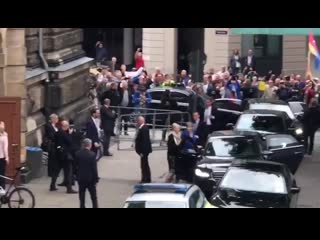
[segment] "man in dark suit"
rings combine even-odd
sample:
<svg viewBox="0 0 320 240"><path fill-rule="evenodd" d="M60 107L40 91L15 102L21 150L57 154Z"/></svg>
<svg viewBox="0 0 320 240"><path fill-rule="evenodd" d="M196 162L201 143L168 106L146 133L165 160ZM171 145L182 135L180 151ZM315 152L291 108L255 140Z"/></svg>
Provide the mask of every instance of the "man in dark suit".
<svg viewBox="0 0 320 240"><path fill-rule="evenodd" d="M256 67L256 59L251 48L250 50L249 48L248 53L248 57L247 55L244 59L244 73L245 75L249 73L251 71L255 71Z"/></svg>
<svg viewBox="0 0 320 240"><path fill-rule="evenodd" d="M205 147L206 142L205 135L205 126L203 121L201 121L200 116L201 115L197 112L193 113L193 128L194 134L198 136L199 137L197 143L199 145L203 147Z"/></svg>
<svg viewBox="0 0 320 240"><path fill-rule="evenodd" d="M102 128L104 131L105 138L104 145L104 155L107 156L111 156L113 155L109 152L110 140L112 135L115 127L116 114L114 110L110 109L110 99L105 99L104 101L104 105L102 106L100 111L101 113L101 124Z"/></svg>
<svg viewBox="0 0 320 240"><path fill-rule="evenodd" d="M96 155L101 145L101 140L100 142L101 136L101 131L100 127L101 125L100 114L100 110L96 108L93 108L91 111L91 117L86 126L86 138L90 139L92 142L92 150Z"/></svg>
<svg viewBox="0 0 320 240"><path fill-rule="evenodd" d="M56 156L59 162L59 167L52 178L52 179L50 187L50 191L55 191L57 190L56 185L56 181L62 168L63 168L64 174L65 184L67 188L67 193L72 194L77 192L72 189L72 163L73 159L72 154L72 140L71 135L73 131L70 127L68 121L62 121L61 124L61 129L56 133L55 138Z"/></svg>
<svg viewBox="0 0 320 240"><path fill-rule="evenodd" d="M138 128L137 136L135 142L135 148L136 152L141 158L141 170L142 174L141 183L151 183L151 173L149 165L148 158L149 154L152 153L152 148L149 129L147 125L145 125L145 118L141 116L140 116L137 121Z"/></svg>
<svg viewBox="0 0 320 240"><path fill-rule="evenodd" d="M98 174L97 163L95 156L95 154L91 151L92 143L91 139L85 138L82 143L83 147L80 151L77 152L75 159L78 167L78 171L77 179L78 177L79 190L80 208L85 208L85 197L87 188L91 197L93 208L98 208L97 193L96 186L99 180Z"/></svg>

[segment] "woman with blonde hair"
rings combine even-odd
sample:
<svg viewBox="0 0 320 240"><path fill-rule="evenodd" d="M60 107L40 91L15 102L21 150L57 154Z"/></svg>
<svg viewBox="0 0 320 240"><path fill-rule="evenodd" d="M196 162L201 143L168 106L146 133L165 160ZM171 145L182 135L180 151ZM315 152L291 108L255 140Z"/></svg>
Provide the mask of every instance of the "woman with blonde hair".
<svg viewBox="0 0 320 240"><path fill-rule="evenodd" d="M5 176L6 167L9 163L8 143L8 135L5 131L5 125L3 121L0 121L0 174L1 176ZM0 195L3 194L5 194L5 179L1 178L0 179Z"/></svg>
<svg viewBox="0 0 320 240"><path fill-rule="evenodd" d="M169 174L167 179L166 182L171 182L173 181L174 171L174 165L176 157L179 155L181 148L182 139L181 128L179 124L175 123L172 126L172 132L169 136L167 146L168 144L168 152L167 156L168 158Z"/></svg>

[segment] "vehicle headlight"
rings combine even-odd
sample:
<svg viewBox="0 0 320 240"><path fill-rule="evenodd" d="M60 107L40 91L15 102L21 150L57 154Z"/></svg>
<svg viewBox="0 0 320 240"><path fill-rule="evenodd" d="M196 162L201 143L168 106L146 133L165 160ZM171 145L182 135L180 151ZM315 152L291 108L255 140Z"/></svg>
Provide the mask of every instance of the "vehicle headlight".
<svg viewBox="0 0 320 240"><path fill-rule="evenodd" d="M202 178L209 178L210 176L211 175L207 172L205 172L199 169L196 169L195 171L195 175Z"/></svg>
<svg viewBox="0 0 320 240"><path fill-rule="evenodd" d="M303 129L300 128L295 130L296 135L302 135L303 133Z"/></svg>

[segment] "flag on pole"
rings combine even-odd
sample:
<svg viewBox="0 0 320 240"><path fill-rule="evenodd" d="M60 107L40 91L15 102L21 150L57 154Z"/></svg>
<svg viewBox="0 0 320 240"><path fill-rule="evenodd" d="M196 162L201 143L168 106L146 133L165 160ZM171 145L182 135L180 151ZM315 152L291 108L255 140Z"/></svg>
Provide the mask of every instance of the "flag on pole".
<svg viewBox="0 0 320 240"><path fill-rule="evenodd" d="M311 75L312 71L311 64L311 58L313 58L314 68L315 70L320 71L320 54L315 40L312 31L310 31L309 36L309 42L308 46L309 50L308 55L308 66L307 73Z"/></svg>

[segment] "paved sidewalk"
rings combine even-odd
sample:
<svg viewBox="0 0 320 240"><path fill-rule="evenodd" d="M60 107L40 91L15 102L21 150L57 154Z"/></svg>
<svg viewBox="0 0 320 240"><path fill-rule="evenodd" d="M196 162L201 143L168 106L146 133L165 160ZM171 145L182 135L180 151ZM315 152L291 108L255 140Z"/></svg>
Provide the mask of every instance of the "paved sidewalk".
<svg viewBox="0 0 320 240"><path fill-rule="evenodd" d="M114 155L113 157L105 157L99 161L98 169L99 168L100 181L98 185L98 193L99 207L104 208L117 208L122 207L127 197L131 194L134 185L140 181L140 161L138 155L133 151L116 151L116 146L110 148ZM27 185L34 193L36 197L36 207L41 208L78 208L79 206L78 194L70 195L65 193L66 189L61 187L58 192L48 192L50 182L50 178L42 178L33 181ZM167 169L166 151L156 151L150 155L150 165L154 182L163 182ZM91 207L91 201L88 194L87 197L87 207Z"/></svg>

